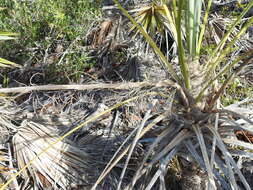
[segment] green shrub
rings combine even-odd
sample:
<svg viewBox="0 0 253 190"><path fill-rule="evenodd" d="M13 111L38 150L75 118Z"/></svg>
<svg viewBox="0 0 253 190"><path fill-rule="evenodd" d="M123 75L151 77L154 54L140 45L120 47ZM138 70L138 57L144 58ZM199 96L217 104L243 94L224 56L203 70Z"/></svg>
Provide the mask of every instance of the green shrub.
<svg viewBox="0 0 253 190"><path fill-rule="evenodd" d="M74 70L67 70L71 73L75 72L77 68L82 69L87 62L86 52L81 52L76 48L72 49L72 47L81 46L83 38L90 25L100 17L100 9L98 4L90 2L86 0L75 0L71 1L67 0L52 0L18 1L0 0L0 7L6 8L0 12L0 30L14 31L20 34L19 40L14 41L8 44L4 44L0 50L0 54L20 64L28 63L28 66L37 66L48 67L50 63L57 67L60 58L61 60L61 69L66 63L68 68L74 68ZM73 60L69 58L66 61L69 52L73 52L71 56L76 52L74 51L78 51ZM59 44L63 46L61 52L56 52L56 49ZM56 53L59 59L51 59ZM76 76L73 80L77 80ZM48 82L52 82L50 78ZM83 61L85 58L85 64ZM76 40L78 38L81 40Z"/></svg>

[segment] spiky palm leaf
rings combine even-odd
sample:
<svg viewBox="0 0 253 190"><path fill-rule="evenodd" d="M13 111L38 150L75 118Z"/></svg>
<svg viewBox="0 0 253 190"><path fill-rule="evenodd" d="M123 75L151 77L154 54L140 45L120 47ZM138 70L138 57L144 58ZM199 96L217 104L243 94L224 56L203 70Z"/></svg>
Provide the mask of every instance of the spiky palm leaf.
<svg viewBox="0 0 253 190"><path fill-rule="evenodd" d="M142 25L145 30L154 34L158 32L163 35L166 31L171 33L175 40L176 38L176 29L175 24L173 21L172 16L166 4L154 2L155 3L152 3L148 6L138 9L131 10L131 12L137 12L135 13L135 17L138 23ZM139 32L135 25L133 25L129 32L134 31ZM166 19L166 17L170 18L170 20Z"/></svg>
<svg viewBox="0 0 253 190"><path fill-rule="evenodd" d="M152 36L155 38L156 43L161 45L163 43L167 44L165 49L164 47L164 52L168 58L171 54L173 56L176 54L177 35L175 22L173 18L173 14L169 8L166 2L167 1L154 1L150 3L149 3L143 7L129 10L129 13L132 13L134 17L140 26ZM141 33L140 32L136 26L137 25L132 25L130 29L130 33L134 33L134 38L137 34ZM144 41L144 45L146 45L145 43Z"/></svg>

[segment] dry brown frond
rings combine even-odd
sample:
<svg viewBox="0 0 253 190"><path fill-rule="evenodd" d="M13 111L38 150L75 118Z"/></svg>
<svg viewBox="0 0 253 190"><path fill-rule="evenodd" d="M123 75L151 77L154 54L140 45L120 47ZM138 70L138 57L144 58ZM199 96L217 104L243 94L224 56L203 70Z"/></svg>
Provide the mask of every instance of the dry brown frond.
<svg viewBox="0 0 253 190"><path fill-rule="evenodd" d="M88 185L90 171L86 171L90 169L91 162L90 157L86 154L85 149L81 149L76 147L72 142L66 140L65 142L61 142L57 143L54 147L49 149L46 153L42 155L32 163L30 167L23 173L23 177L27 179L32 178L35 184L36 184L44 189L50 187L66 189ZM57 129L52 126L46 126L36 123L27 121L23 121L17 132L13 138L13 145L15 157L17 161L18 168L21 169L28 163L40 152L44 149L51 143L55 141L58 135Z"/></svg>

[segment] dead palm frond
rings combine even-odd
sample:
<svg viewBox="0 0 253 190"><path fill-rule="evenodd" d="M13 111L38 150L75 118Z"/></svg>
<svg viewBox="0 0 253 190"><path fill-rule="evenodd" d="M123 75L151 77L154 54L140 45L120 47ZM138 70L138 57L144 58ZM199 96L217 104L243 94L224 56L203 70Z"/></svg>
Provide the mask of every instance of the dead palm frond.
<svg viewBox="0 0 253 190"><path fill-rule="evenodd" d="M44 124L45 121L39 123L31 121L23 121L19 127L17 127L16 133L13 137L12 141L15 160L17 160L17 165L20 170L13 175L2 187L4 189L21 174L28 181L29 181L37 187L41 189L49 188L60 189L79 189L81 188L88 189L94 182L104 166L111 157L114 151L115 147L119 146L120 141L118 140L109 143L98 137L97 136L87 135L85 131L78 131L78 133L73 133L82 127L102 116L111 112L111 111L140 97L136 96L118 104L106 110L102 110L94 115L92 114L76 127L67 129L63 126L59 126L59 122L56 121L55 126L50 120L49 124ZM121 164L114 170L98 187L102 189L113 189L117 186L118 180L120 177L117 171L121 169ZM153 92L145 95L159 95ZM125 185L125 176L122 182ZM64 137L71 136L68 138Z"/></svg>
<svg viewBox="0 0 253 190"><path fill-rule="evenodd" d="M10 142L9 141L13 132L16 131L16 127L13 122L12 120L12 116L16 114L19 110L20 109L15 109L15 104L9 99L1 97L0 100L0 184L4 184L8 179L9 178L11 178L16 171L16 169L14 166L14 159L12 151L12 146ZM12 182L14 182L11 187L15 189L16 189L20 188L16 179ZM1 185L0 186L1 189Z"/></svg>
<svg viewBox="0 0 253 190"><path fill-rule="evenodd" d="M148 150L131 183L127 189L133 189L141 184L143 185L143 189L149 189L158 183L158 184L162 185L162 181L166 178L166 174L168 170L167 166L164 170L161 174L161 167L164 167L164 163L166 167L171 159L176 156L183 158L187 156L194 165L199 166L208 173L207 182L209 182L208 187L212 187L214 189L217 187L225 189L228 189L239 186L237 184L238 178L234 175L237 174L240 180L246 189L251 189L248 183L245 179L242 173L236 164L234 159L230 153L231 149L228 149L224 142L236 146L243 147L248 150L252 150L252 145L227 136L221 137L215 129L213 125L204 123L190 124L189 121L184 121L181 116L179 120L172 116L170 124L162 134L157 137ZM212 152L212 136L214 136L217 142L213 159L210 160ZM240 125L230 126L230 129L236 130ZM245 130L252 131L250 127L241 126ZM151 172L154 167L156 172L151 174ZM247 119L243 121L248 124ZM211 165L214 164L214 169ZM163 179L161 182L161 176ZM146 180L149 183L145 183ZM193 181L194 184L197 181ZM187 175L183 173L182 175Z"/></svg>
<svg viewBox="0 0 253 190"><path fill-rule="evenodd" d="M216 14L211 14L209 18L209 24L208 28L209 28L208 32L211 38L208 39L210 40L214 40L217 45L221 40L225 33L228 28L233 21L233 19L229 18L225 18L220 15ZM235 28L232 34L235 35L238 31L239 30ZM230 40L234 37L232 36L227 40L232 41Z"/></svg>
<svg viewBox="0 0 253 190"><path fill-rule="evenodd" d="M66 140L66 141L57 143L53 148L51 148L43 155L38 159L34 160L34 162L23 172L23 176L26 180L32 178L34 183L38 186L44 189L54 187L52 188L58 189L56 188L68 189L68 187L73 187L86 186L89 184L87 183L89 176L86 175L92 172L88 171L92 163L89 156L84 149L77 148L71 141ZM13 145L15 157L17 161L18 168L22 168L32 160L37 154L51 143L56 141L59 133L54 126L47 126L40 124L32 122L27 121L23 121L17 132L13 138Z"/></svg>
<svg viewBox="0 0 253 190"><path fill-rule="evenodd" d="M98 26L87 33L86 37L86 41L89 50L92 50L96 52L96 56L100 58L110 52L118 51L128 47L128 45L125 41L121 42L120 40L119 27L121 27L120 24L121 19L117 17L111 17L113 18L108 18L100 22Z"/></svg>

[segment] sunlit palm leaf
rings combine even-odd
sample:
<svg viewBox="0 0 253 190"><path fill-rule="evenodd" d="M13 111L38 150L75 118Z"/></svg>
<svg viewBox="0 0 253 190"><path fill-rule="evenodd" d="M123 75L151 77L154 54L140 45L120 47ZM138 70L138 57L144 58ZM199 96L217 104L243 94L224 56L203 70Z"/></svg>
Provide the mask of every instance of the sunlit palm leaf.
<svg viewBox="0 0 253 190"><path fill-rule="evenodd" d="M2 58L0 58L0 67L6 67L10 68L13 67L19 67L20 69L21 66L15 63Z"/></svg>
<svg viewBox="0 0 253 190"><path fill-rule="evenodd" d="M7 32L0 31L0 36L4 37L8 36L6 37L13 37L15 40L15 36L19 36L18 35L17 33Z"/></svg>
<svg viewBox="0 0 253 190"><path fill-rule="evenodd" d="M1 32L0 30L0 41L4 40L8 40L17 39L15 38L19 35L17 33L5 32Z"/></svg>
<svg viewBox="0 0 253 190"><path fill-rule="evenodd" d="M7 40L8 40L16 39L16 36L19 34L7 32L1 32L0 30L0 41ZM21 66L15 63L2 58L0 58L0 67L21 67Z"/></svg>
<svg viewBox="0 0 253 190"><path fill-rule="evenodd" d="M167 21L166 16L168 9L166 5L166 4L159 5L155 3L152 3L150 6L142 8L143 9L134 10L130 11L133 12L138 11L135 17L138 23L140 23L146 31L151 33L154 34L157 32L161 33L160 34L164 35L165 31L169 23L170 27L174 28L176 27ZM137 33L139 32L136 26L134 24L130 30L131 31L135 30ZM176 31L174 30L175 31L171 33L173 33Z"/></svg>
<svg viewBox="0 0 253 190"><path fill-rule="evenodd" d="M200 22L201 13L202 1L200 0L188 0L187 3L187 7L186 11L188 11L186 14L186 21L187 41L189 42L187 42L189 53L194 59L194 56L196 56L197 45L198 43ZM181 3L183 3L182 1Z"/></svg>

